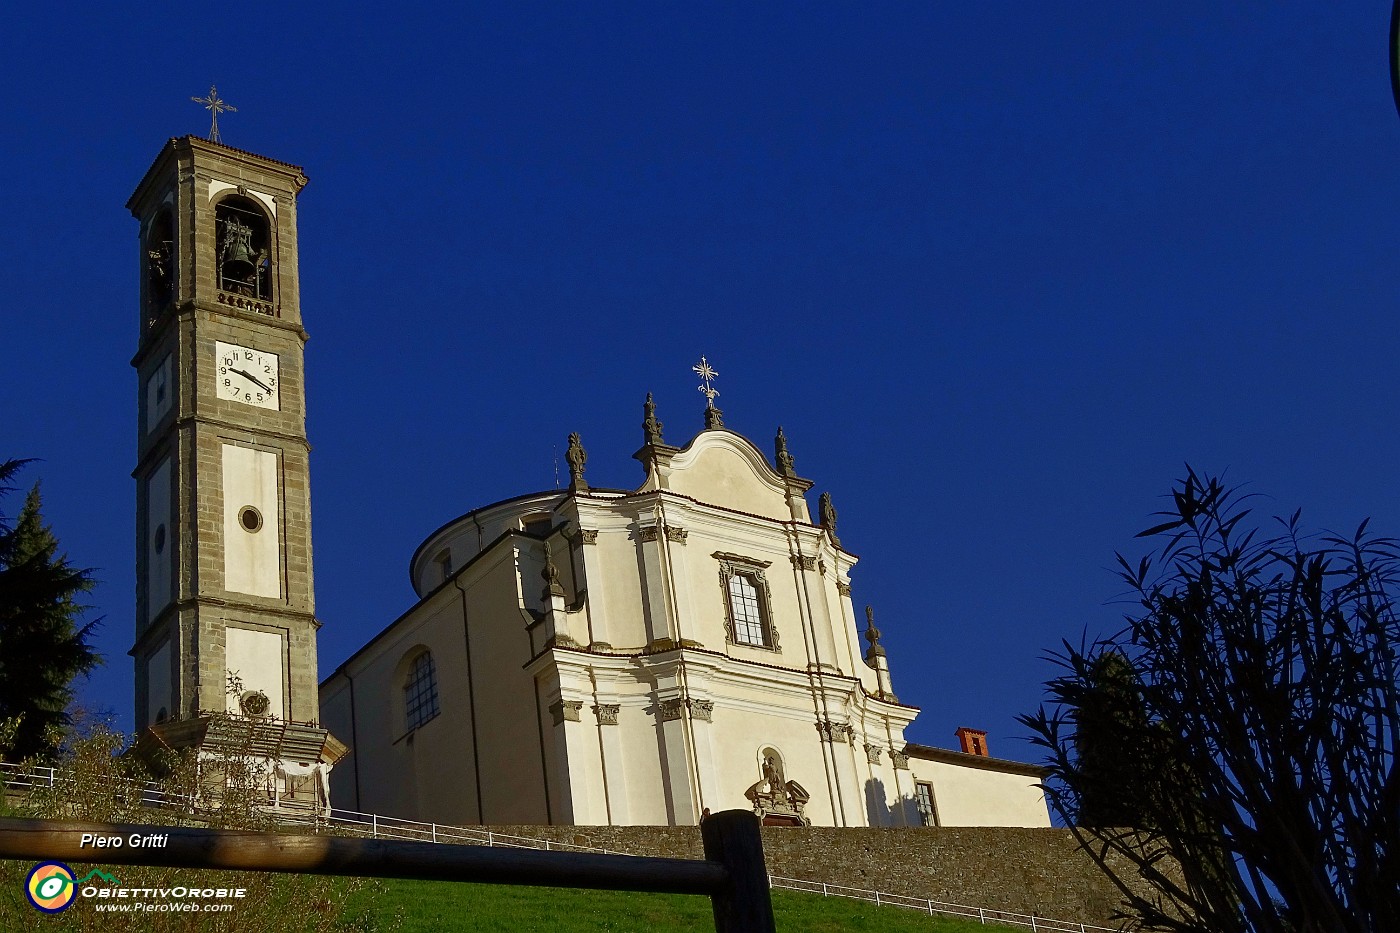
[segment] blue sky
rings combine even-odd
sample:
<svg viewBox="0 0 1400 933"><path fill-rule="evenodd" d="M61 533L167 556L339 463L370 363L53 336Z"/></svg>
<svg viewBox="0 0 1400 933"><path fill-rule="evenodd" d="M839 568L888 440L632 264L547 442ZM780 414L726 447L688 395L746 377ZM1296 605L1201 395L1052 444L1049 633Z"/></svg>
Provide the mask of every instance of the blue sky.
<svg viewBox="0 0 1400 933"><path fill-rule="evenodd" d="M874 605L901 698L925 709L909 738L950 747L958 725L987 728L994 755L1033 757L1013 717L1039 703L1048 647L1117 626L1114 550L1139 553L1134 539L1185 462L1248 483L1268 515L1301 507L1313 526L1398 532L1395 275L1400 236L1400 130L1386 72L1389 3L1181 3L386 5L51 5L12 10L0 40L0 163L6 182L0 457L42 457L23 478L43 478L48 516L75 563L96 568L105 667L82 688L84 700L131 724L136 406L137 228L123 204L167 137L207 131L207 114L189 100L214 84L239 110L220 121L226 143L304 166L311 179L300 206L317 592L323 674L411 604L406 561L425 535L468 508L552 485L569 431L582 433L594 486L637 485L642 399L653 391L672 443L703 426L691 365L704 353L716 367L726 423L767 449L783 424L800 472L834 495L843 543L859 555L853 599Z"/></svg>

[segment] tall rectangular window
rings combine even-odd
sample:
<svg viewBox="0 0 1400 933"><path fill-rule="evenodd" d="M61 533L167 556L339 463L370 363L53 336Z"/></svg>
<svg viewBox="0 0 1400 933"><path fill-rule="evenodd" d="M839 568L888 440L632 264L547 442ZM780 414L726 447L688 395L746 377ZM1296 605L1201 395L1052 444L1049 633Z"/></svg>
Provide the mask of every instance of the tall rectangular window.
<svg viewBox="0 0 1400 933"><path fill-rule="evenodd" d="M771 563L717 551L713 556L719 561L721 589L726 618L727 641L733 644L779 650L778 635L771 613L771 601L766 572Z"/></svg>
<svg viewBox="0 0 1400 933"><path fill-rule="evenodd" d="M924 826L939 826L938 818L933 796L932 783L922 782L915 782L916 805Z"/></svg>
<svg viewBox="0 0 1400 933"><path fill-rule="evenodd" d="M757 590L750 576L741 572L731 577L729 583L731 606L734 621L736 641L744 644L762 646L766 645L765 632Z"/></svg>
<svg viewBox="0 0 1400 933"><path fill-rule="evenodd" d="M438 699L436 689L434 663L430 652L425 651L414 660L404 687L405 695L406 724L409 731L417 728L438 715L439 711Z"/></svg>

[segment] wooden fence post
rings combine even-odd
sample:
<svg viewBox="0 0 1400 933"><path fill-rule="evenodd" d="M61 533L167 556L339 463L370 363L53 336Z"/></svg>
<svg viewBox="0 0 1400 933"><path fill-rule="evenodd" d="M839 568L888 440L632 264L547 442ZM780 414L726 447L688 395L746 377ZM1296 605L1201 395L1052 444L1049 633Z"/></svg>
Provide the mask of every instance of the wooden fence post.
<svg viewBox="0 0 1400 933"><path fill-rule="evenodd" d="M716 933L775 933L768 877L764 861L758 817L749 810L730 810L712 814L703 820L700 825L706 861L721 863L729 872L729 883L725 889L712 895L712 902Z"/></svg>

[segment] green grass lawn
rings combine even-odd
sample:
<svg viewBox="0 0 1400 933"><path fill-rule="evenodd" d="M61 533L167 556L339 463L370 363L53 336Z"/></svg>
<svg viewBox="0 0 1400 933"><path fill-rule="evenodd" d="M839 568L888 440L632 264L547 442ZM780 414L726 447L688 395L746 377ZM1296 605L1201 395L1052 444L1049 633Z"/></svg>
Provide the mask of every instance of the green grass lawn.
<svg viewBox="0 0 1400 933"><path fill-rule="evenodd" d="M367 914L381 929L415 933L419 931L460 931L464 933L630 933L634 931L710 931L714 929L709 899L703 897L623 892L389 880L351 899L347 906L352 913ZM839 933L868 930L872 933L1004 933L1014 928L916 913L908 910L795 892L773 891L776 928L781 933Z"/></svg>

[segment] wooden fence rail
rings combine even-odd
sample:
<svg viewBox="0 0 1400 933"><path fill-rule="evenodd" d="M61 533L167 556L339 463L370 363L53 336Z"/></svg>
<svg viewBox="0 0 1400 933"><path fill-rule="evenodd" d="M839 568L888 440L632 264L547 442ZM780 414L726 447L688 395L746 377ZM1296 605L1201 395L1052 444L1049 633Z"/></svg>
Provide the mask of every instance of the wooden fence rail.
<svg viewBox="0 0 1400 933"><path fill-rule="evenodd" d="M51 859L91 863L265 871L483 883L622 890L710 896L717 933L775 933L758 820L751 811L731 810L711 815L700 824L706 860L696 860L524 850L317 835L295 835L183 827L0 818L0 858L44 860ZM84 837L165 837L164 845L110 848L80 845Z"/></svg>

